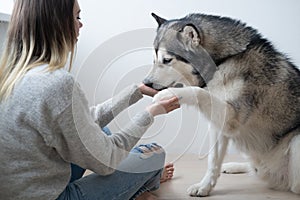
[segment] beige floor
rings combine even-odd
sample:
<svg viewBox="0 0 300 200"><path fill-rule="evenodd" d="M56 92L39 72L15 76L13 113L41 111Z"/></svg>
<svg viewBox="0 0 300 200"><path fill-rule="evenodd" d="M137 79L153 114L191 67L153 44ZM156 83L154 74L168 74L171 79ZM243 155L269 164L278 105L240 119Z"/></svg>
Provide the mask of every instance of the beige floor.
<svg viewBox="0 0 300 200"><path fill-rule="evenodd" d="M165 199L174 200L197 199L220 200L240 200L244 199L253 200L300 200L300 196L289 192L281 192L268 189L265 183L258 179L257 177L246 174L221 174L221 175L216 186L209 197L189 197L186 190L190 185L199 182L204 174L207 167L207 159L199 160L196 155L185 155L179 159L173 156L167 156L167 161L175 161L175 172L173 180L166 183L162 184L160 189L154 193L162 200ZM230 155L225 158L225 161L243 161L243 159L239 156Z"/></svg>

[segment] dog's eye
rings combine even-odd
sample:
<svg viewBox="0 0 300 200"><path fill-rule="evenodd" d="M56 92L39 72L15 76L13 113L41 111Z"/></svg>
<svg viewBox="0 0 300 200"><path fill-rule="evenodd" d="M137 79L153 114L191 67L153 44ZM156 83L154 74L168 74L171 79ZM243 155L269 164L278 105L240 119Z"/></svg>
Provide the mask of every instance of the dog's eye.
<svg viewBox="0 0 300 200"><path fill-rule="evenodd" d="M172 60L172 58L164 58L163 60L163 64L169 64Z"/></svg>

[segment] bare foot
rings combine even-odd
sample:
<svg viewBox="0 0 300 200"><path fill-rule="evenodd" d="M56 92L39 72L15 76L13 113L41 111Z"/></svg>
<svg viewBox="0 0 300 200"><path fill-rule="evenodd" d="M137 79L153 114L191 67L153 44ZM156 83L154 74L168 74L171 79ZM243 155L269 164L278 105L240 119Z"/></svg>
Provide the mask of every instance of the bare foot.
<svg viewBox="0 0 300 200"><path fill-rule="evenodd" d="M135 199L137 200L157 200L158 198L154 195L149 192L145 192L143 193L139 196Z"/></svg>
<svg viewBox="0 0 300 200"><path fill-rule="evenodd" d="M163 183L169 181L171 179L172 179L174 171L174 165L172 163L168 163L167 166L166 164L162 173L161 180L160 178L160 183Z"/></svg>
<svg viewBox="0 0 300 200"><path fill-rule="evenodd" d="M163 183L169 181L171 179L172 179L174 171L174 165L171 163L169 163L164 166L164 167L160 181L160 183ZM138 200L158 200L158 199L155 195L150 192L145 192L143 193L135 199Z"/></svg>

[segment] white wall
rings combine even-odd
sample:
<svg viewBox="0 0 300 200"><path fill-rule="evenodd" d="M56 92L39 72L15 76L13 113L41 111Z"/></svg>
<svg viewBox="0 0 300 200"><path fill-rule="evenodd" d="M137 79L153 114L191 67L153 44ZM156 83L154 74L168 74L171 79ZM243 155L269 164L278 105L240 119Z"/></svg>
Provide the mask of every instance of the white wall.
<svg viewBox="0 0 300 200"><path fill-rule="evenodd" d="M9 16L10 17L8 14L2 13L0 11L0 56L3 51L5 41L6 37L6 34L8 27Z"/></svg>
<svg viewBox="0 0 300 200"><path fill-rule="evenodd" d="M129 84L141 82L152 63L152 42L154 38L157 24L149 13L153 12L168 19L182 17L190 13L200 13L213 14L232 17L238 19L258 29L260 33L272 41L277 49L287 54L296 65L300 66L300 0L227 0L166 0L162 1L154 0L111 0L107 1L91 0L79 0L82 11L81 17L84 25L81 31L75 64L72 72L78 79L86 93L91 104L101 102L110 97ZM167 115L158 117L141 142L156 141L164 146L168 152L182 153L187 152L191 153L208 152L206 139L209 129L209 125L198 112L191 108L183 108ZM124 112L117 118L116 123L109 125L115 131L118 126L122 126L138 111L142 109L152 101L147 97L135 105L128 111ZM9 4L7 9L3 9L4 4L0 2L1 9L10 11Z"/></svg>
<svg viewBox="0 0 300 200"><path fill-rule="evenodd" d="M0 21L0 56L3 50L3 47L5 40L6 33L8 25L8 23L6 22Z"/></svg>
<svg viewBox="0 0 300 200"><path fill-rule="evenodd" d="M0 0L0 13L2 13L11 14L13 6L13 4L14 0Z"/></svg>

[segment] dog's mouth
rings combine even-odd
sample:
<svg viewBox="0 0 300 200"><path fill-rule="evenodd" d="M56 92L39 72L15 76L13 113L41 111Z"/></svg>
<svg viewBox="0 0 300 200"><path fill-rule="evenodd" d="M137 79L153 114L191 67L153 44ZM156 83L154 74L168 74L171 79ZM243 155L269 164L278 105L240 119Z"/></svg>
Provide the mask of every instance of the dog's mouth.
<svg viewBox="0 0 300 200"><path fill-rule="evenodd" d="M177 83L172 87L179 88L183 88L184 86L184 84L182 83Z"/></svg>
<svg viewBox="0 0 300 200"><path fill-rule="evenodd" d="M150 83L144 84L147 86L159 91L172 87L176 88L180 88L184 87L184 84L182 83L176 83L175 81L173 82L167 86L165 86L158 84L154 83Z"/></svg>

